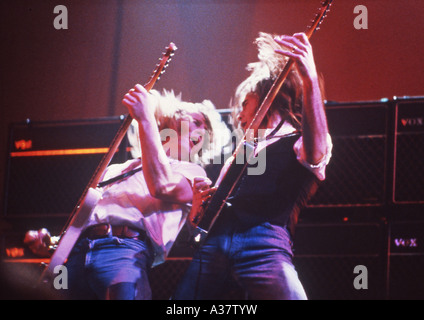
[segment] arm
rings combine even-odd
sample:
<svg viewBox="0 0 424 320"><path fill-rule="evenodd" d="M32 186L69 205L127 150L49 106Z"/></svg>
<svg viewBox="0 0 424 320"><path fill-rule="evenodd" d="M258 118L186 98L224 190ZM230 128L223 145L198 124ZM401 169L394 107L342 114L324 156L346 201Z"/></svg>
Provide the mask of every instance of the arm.
<svg viewBox="0 0 424 320"><path fill-rule="evenodd" d="M282 36L274 38L276 42L288 48L291 48L291 51L283 50L276 50L277 53L288 56L294 60L299 74L303 81L303 92L304 96L302 122L302 129L303 147L301 151L305 160L312 165L318 164L326 156L329 147L327 142L328 128L326 116L315 64L311 45L306 35L302 33L291 36Z"/></svg>
<svg viewBox="0 0 424 320"><path fill-rule="evenodd" d="M132 117L138 122L142 154L143 171L147 185L152 196L165 201L182 203L191 202L192 198L192 189L188 180L180 174L173 172L169 163L169 160L162 146L162 143L154 114L156 102L143 86L138 84L126 94L122 102L128 109Z"/></svg>

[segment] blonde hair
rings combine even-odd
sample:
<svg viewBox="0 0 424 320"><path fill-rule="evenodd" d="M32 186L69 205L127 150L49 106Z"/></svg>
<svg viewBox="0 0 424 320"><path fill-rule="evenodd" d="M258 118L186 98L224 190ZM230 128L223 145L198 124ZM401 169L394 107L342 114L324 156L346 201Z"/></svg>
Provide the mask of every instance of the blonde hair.
<svg viewBox="0 0 424 320"><path fill-rule="evenodd" d="M282 47L274 41L276 35L260 32L258 38L253 42L257 45L258 51L258 57L259 61L248 64L246 69L251 73L237 88L232 103L233 117L236 122L237 120L236 114L240 112L243 101L247 94L253 93L258 95L260 104L262 103L274 82L288 61L288 58L275 52L276 49L281 49ZM302 81L294 68L289 74L276 98L270 108L270 112L278 112L290 121L295 128L300 129L302 102ZM236 128L239 124L235 123Z"/></svg>
<svg viewBox="0 0 424 320"><path fill-rule="evenodd" d="M202 148L199 153L195 155L194 161L202 165L209 164L212 160L223 152L223 149L227 147L231 138L231 133L213 104L210 100L204 100L201 102L195 103L183 101L181 93L176 95L173 90L169 91L164 89L162 93L156 90L151 90L150 93L156 98L157 102L155 112L155 116L159 130L160 131L167 129L180 130L181 122L187 114L194 113L202 114L205 120L207 134L204 138ZM141 156L141 152L137 122L134 120L127 134L131 149L131 155L135 158Z"/></svg>

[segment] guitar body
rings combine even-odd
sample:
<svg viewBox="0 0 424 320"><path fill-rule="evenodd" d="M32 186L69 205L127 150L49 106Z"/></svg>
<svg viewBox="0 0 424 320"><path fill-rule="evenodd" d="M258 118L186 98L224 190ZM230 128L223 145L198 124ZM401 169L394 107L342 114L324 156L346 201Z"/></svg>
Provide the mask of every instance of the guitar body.
<svg viewBox="0 0 424 320"><path fill-rule="evenodd" d="M55 268L66 263L68 257L76 242L84 229L86 222L89 218L95 206L101 198L101 194L97 189L89 188L83 203L79 206L78 210L71 221L65 233L61 237L59 244L51 258L48 267L44 271L41 277L41 281L45 283L51 281L55 275Z"/></svg>
<svg viewBox="0 0 424 320"><path fill-rule="evenodd" d="M254 153L254 145L243 141L243 146L240 150L237 157L233 157L229 168L216 191L212 197L208 205L205 209L202 216L198 218L200 221L197 225L195 236L195 243L201 245L204 240L205 240L208 233L220 215L221 211L229 204L227 200L235 190L234 181L238 181L247 169L250 160Z"/></svg>

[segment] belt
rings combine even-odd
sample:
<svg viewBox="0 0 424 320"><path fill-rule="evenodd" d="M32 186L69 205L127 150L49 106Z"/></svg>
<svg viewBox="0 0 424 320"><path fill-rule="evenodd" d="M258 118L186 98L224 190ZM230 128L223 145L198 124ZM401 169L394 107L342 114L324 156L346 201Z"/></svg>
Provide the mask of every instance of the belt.
<svg viewBox="0 0 424 320"><path fill-rule="evenodd" d="M147 240L147 235L145 231L140 229L136 229L128 226L115 226L108 224L100 224L98 225L90 226L83 232L82 236L91 240L109 237L113 236L123 238L129 238L141 240Z"/></svg>

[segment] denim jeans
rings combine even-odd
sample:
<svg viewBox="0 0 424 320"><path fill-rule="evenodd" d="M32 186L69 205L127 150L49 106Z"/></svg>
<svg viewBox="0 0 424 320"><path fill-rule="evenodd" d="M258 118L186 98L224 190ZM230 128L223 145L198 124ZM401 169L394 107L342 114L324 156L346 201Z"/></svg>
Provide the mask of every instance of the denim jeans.
<svg viewBox="0 0 424 320"><path fill-rule="evenodd" d="M114 299L118 300L151 299L151 290L148 278L148 270L150 270L153 258L149 244L143 241L129 238L120 238L111 236L109 237L92 240L85 238L80 239L71 253L66 265L68 272L68 298L73 299Z"/></svg>
<svg viewBox="0 0 424 320"><path fill-rule="evenodd" d="M266 222L252 227L243 227L235 217L230 217L216 223L203 245L195 254L192 261L178 286L173 299L178 300L198 300L222 299L230 288L229 283L234 281L244 290L244 298L256 300L274 300L279 299L302 300L307 299L305 292L292 263L291 237L286 228L279 226L272 225Z"/></svg>

